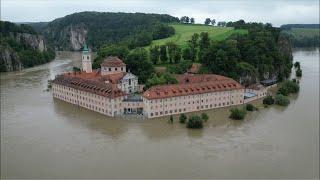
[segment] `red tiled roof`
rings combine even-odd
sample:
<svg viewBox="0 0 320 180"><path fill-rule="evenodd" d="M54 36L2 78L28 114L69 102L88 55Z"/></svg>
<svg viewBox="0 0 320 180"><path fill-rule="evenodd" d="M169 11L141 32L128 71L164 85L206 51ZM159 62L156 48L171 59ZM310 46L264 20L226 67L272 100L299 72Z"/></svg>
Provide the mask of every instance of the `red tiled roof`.
<svg viewBox="0 0 320 180"><path fill-rule="evenodd" d="M234 80L230 78L218 75L209 74L197 75L183 74L185 75L176 75L176 77L179 82L178 84L168 85L161 85L152 87L144 92L143 96L147 99L156 99L173 97L178 96L182 96L198 94L213 92L220 91L225 91L239 89L244 89L239 83Z"/></svg>
<svg viewBox="0 0 320 180"><path fill-rule="evenodd" d="M116 84L120 83L120 80L128 73L124 72L120 72L118 73L110 74L102 76L101 77L100 79L104 81L109 81L111 83Z"/></svg>
<svg viewBox="0 0 320 180"><path fill-rule="evenodd" d="M108 67L119 67L126 66L126 65L122 60L117 57L111 56L110 56L106 58L101 65L101 66Z"/></svg>
<svg viewBox="0 0 320 180"><path fill-rule="evenodd" d="M63 74L65 75L60 75L55 78L53 82L53 83L65 86L84 91L103 96L111 98L119 97L124 95L124 91L123 93L120 89L119 90L115 84L101 82L88 78L84 78L73 76L67 75ZM89 76L91 75L86 74Z"/></svg>

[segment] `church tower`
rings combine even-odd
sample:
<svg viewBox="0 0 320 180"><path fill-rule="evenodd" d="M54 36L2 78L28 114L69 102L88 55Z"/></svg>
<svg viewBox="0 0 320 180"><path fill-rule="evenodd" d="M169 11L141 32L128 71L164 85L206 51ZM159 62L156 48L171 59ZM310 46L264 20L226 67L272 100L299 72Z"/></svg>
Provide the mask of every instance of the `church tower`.
<svg viewBox="0 0 320 180"><path fill-rule="evenodd" d="M88 48L86 42L84 42L84 45L82 55L82 70L86 72L87 73L91 73L92 71L92 67L91 56Z"/></svg>

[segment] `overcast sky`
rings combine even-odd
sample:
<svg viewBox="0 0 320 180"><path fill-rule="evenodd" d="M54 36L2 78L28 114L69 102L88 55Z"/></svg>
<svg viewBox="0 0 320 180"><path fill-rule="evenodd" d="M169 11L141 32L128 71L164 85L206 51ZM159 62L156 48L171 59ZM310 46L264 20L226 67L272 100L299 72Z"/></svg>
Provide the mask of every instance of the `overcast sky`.
<svg viewBox="0 0 320 180"><path fill-rule="evenodd" d="M264 22L262 23L270 22L275 26L279 26L283 24L302 23L319 23L319 0L268 0L264 1L256 0L186 0L101 0L1 0L1 20L17 22L30 22L49 21L75 12L88 11L113 12L137 12L154 13L169 14L178 17L185 15L195 18L196 23L203 23L206 17L214 18L217 21L232 21L242 19L246 21Z"/></svg>

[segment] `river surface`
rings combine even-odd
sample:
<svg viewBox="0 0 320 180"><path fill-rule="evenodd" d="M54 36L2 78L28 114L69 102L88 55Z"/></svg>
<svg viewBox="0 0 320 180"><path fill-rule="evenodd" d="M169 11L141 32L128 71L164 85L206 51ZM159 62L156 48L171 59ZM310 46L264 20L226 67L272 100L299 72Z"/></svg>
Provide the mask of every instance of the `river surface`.
<svg viewBox="0 0 320 180"><path fill-rule="evenodd" d="M53 79L55 75L72 69L72 65L79 65L81 58L81 53L59 52L56 59L50 63L21 71L1 74L1 178L8 178L319 178L319 50L295 50L293 59L301 62L303 73L299 94L290 97L291 102L289 106L284 108L275 106L267 108L261 108L258 112L249 113L243 122L228 120L229 108L223 108L206 111L210 118L203 130L190 130L179 124L176 117L173 125L168 123L168 117L155 119L120 118L116 119L107 117L52 98L51 92L45 91L48 79Z"/></svg>

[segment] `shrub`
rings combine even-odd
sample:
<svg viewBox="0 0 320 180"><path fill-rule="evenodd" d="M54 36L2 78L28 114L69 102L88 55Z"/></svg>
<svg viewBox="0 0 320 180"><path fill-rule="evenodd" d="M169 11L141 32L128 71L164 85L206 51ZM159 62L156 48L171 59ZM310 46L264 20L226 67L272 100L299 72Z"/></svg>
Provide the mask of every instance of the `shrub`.
<svg viewBox="0 0 320 180"><path fill-rule="evenodd" d="M299 90L299 85L296 83L292 81L285 81L282 85L282 87L285 87L288 91L288 93L297 93Z"/></svg>
<svg viewBox="0 0 320 180"><path fill-rule="evenodd" d="M294 64L295 69L296 68L300 68L300 62L296 61Z"/></svg>
<svg viewBox="0 0 320 180"><path fill-rule="evenodd" d="M281 94L285 96L289 95L288 94L288 89L282 86L282 87L279 88L277 92L277 94Z"/></svg>
<svg viewBox="0 0 320 180"><path fill-rule="evenodd" d="M170 117L169 121L172 125L173 121L173 116L171 114Z"/></svg>
<svg viewBox="0 0 320 180"><path fill-rule="evenodd" d="M241 109L235 108L233 108L229 111L231 112L230 117L231 118L236 120L240 120L244 119L245 115L246 115L246 111Z"/></svg>
<svg viewBox="0 0 320 180"><path fill-rule="evenodd" d="M249 111L254 111L255 109L255 107L251 104L247 104L246 106L246 110Z"/></svg>
<svg viewBox="0 0 320 180"><path fill-rule="evenodd" d="M186 122L187 118L188 117L184 114L180 114L179 118L179 122L183 124Z"/></svg>
<svg viewBox="0 0 320 180"><path fill-rule="evenodd" d="M205 122L207 122L207 121L209 118L207 114L206 113L202 113L201 115L201 119Z"/></svg>
<svg viewBox="0 0 320 180"><path fill-rule="evenodd" d="M267 105L271 105L274 104L274 98L271 96L269 95L263 99L263 104Z"/></svg>
<svg viewBox="0 0 320 180"><path fill-rule="evenodd" d="M285 96L286 96L290 93L297 93L299 91L299 87L298 83L295 83L297 82L286 80L288 81L284 81L279 88L277 94L281 94Z"/></svg>
<svg viewBox="0 0 320 180"><path fill-rule="evenodd" d="M203 121L200 116L194 115L190 117L189 118L189 119L186 126L188 128L195 129L199 129L203 128Z"/></svg>
<svg viewBox="0 0 320 180"><path fill-rule="evenodd" d="M296 71L296 76L298 77L302 77L302 71L299 67Z"/></svg>
<svg viewBox="0 0 320 180"><path fill-rule="evenodd" d="M277 94L275 97L275 104L282 106L286 106L290 103L289 99L285 96L281 94Z"/></svg>

